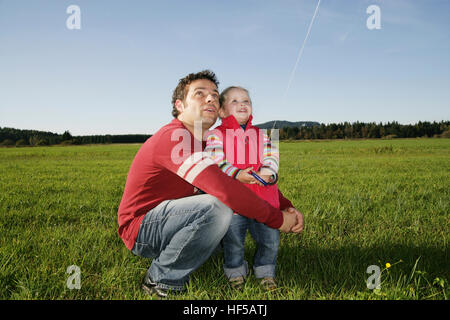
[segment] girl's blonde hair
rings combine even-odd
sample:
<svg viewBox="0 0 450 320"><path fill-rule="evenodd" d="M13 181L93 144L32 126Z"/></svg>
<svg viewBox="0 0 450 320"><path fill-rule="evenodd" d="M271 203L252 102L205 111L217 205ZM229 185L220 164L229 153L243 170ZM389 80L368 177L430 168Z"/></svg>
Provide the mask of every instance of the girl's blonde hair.
<svg viewBox="0 0 450 320"><path fill-rule="evenodd" d="M228 87L222 91L219 98L220 107L220 109L225 101L226 101L227 95L228 92L233 89L237 89L245 91L249 97L250 99L250 95L248 90L242 87L238 86L231 86L229 87ZM250 100L251 102L251 99Z"/></svg>

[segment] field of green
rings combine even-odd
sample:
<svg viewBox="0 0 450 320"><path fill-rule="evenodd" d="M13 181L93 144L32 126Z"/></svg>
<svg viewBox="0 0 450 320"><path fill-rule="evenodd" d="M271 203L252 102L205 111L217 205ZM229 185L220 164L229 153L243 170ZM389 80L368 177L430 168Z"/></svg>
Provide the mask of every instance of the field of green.
<svg viewBox="0 0 450 320"><path fill-rule="evenodd" d="M277 273L278 289L264 293L252 274L242 292L235 292L228 285L222 271L223 256L219 254L211 258L193 274L186 293L175 298L185 299L449 299L449 258L450 186L450 139L402 139L398 140L324 141L282 142L279 188L305 216L305 230L301 235L283 234L279 251ZM133 255L123 244L117 233L117 213L129 167L140 145L94 145L84 146L17 148L0 148L0 299L152 299L141 291L140 283L151 261ZM67 267L77 265L81 272L81 289L69 289ZM368 290L367 281L372 274L365 272L370 265L380 266L380 289ZM256 246L248 236L246 256L251 265Z"/></svg>

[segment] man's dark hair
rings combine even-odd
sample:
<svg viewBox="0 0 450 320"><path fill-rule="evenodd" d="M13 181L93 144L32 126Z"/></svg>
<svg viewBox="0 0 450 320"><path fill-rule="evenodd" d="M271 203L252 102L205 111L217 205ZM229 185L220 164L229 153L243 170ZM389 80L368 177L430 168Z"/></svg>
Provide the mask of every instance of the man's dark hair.
<svg viewBox="0 0 450 320"><path fill-rule="evenodd" d="M200 72L188 74L187 76L179 80L179 82L177 86L173 92L172 99L172 104L173 108L172 110L172 114L176 119L180 112L175 108L175 103L178 99L183 101L186 97L189 88L189 84L195 80L206 79L212 82L218 87L219 82L218 81L215 74L209 70L204 70Z"/></svg>

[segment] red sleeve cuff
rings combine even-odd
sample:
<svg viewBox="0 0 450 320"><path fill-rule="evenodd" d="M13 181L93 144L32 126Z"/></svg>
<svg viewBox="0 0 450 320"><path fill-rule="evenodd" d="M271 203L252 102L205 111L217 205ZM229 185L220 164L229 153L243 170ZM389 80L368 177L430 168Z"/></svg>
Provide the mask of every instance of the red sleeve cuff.
<svg viewBox="0 0 450 320"><path fill-rule="evenodd" d="M267 219L264 223L265 224L270 227L275 229L279 229L283 223L283 216L280 210L274 208L271 212Z"/></svg>
<svg viewBox="0 0 450 320"><path fill-rule="evenodd" d="M279 189L279 194L280 210L283 210L290 207L294 207L290 200L284 197L280 190Z"/></svg>

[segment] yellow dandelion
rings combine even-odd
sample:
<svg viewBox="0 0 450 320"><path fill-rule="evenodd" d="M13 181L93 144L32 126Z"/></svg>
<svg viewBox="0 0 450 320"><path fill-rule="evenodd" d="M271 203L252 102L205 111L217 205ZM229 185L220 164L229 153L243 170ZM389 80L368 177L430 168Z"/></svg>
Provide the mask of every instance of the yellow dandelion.
<svg viewBox="0 0 450 320"><path fill-rule="evenodd" d="M386 263L386 267L388 270L391 266L391 264L390 263Z"/></svg>

